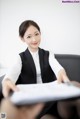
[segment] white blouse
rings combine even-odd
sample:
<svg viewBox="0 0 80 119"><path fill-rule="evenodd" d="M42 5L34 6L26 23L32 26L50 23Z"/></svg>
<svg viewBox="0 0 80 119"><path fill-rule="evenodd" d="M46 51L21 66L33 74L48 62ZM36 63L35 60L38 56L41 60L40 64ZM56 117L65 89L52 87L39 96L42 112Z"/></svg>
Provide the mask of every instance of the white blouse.
<svg viewBox="0 0 80 119"><path fill-rule="evenodd" d="M8 78L14 82L15 84L16 82L17 81L20 74L21 73L22 65L21 57L18 55L16 59L16 62L15 63L9 70L6 74L3 80L3 81L7 79ZM63 70L63 68L56 59L53 53L51 52L49 52L49 63L57 78L58 73L62 68ZM37 83L42 83L41 72L39 61L39 57L38 52L39 51L33 52L30 51L31 54L33 58L35 64L37 77Z"/></svg>

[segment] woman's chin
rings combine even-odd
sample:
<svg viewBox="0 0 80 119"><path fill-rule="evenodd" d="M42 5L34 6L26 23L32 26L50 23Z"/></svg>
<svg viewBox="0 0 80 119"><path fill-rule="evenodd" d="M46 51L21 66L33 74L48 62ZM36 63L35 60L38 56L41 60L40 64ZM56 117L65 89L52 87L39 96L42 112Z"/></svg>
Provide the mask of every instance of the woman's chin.
<svg viewBox="0 0 80 119"><path fill-rule="evenodd" d="M32 48L34 49L38 49L39 45L33 45Z"/></svg>

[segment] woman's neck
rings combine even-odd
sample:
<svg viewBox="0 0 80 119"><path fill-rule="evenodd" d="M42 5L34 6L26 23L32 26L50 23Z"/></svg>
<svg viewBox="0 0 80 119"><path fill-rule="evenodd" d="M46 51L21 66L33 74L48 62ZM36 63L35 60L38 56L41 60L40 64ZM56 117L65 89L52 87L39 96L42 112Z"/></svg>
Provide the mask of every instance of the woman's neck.
<svg viewBox="0 0 80 119"><path fill-rule="evenodd" d="M33 53L37 52L39 48L35 49L32 49L28 47L29 51Z"/></svg>

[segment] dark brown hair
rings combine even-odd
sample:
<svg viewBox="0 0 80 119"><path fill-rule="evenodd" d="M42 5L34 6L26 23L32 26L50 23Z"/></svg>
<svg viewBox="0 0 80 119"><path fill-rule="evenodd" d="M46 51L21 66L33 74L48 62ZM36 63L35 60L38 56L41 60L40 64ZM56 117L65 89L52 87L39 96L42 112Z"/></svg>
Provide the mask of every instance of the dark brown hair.
<svg viewBox="0 0 80 119"><path fill-rule="evenodd" d="M31 20L25 20L24 23L23 21L19 27L19 36L22 37L23 37L26 31L31 25L37 28L40 33L40 28L37 23Z"/></svg>

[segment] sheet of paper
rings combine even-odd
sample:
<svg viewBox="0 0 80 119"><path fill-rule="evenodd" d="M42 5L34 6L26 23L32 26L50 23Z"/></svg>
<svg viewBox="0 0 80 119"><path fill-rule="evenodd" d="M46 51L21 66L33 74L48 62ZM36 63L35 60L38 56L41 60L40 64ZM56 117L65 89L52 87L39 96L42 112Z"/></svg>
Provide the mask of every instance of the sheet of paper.
<svg viewBox="0 0 80 119"><path fill-rule="evenodd" d="M17 104L21 105L26 104L30 104L42 102L54 101L59 100L71 98L76 97L80 97L80 88L76 87L73 85L68 85L64 83L58 84L57 81L54 81L54 82L39 84L31 84L17 85L18 88L19 86L20 91L16 92L12 93L14 94L10 97L10 99L13 103L19 105Z"/></svg>

